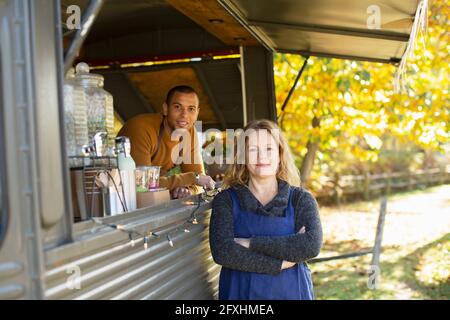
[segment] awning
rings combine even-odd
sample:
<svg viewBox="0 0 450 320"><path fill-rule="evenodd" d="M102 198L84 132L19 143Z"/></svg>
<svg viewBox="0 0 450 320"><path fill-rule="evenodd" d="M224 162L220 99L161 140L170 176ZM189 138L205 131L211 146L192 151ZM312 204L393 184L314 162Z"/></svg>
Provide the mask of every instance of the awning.
<svg viewBox="0 0 450 320"><path fill-rule="evenodd" d="M394 63L398 63L406 49L410 35L415 13L419 4L419 0L381 0L377 1L369 0L317 0L313 1L301 0L273 0L269 1L251 0L218 0L255 38L272 51L296 53L304 55L320 56Z"/></svg>

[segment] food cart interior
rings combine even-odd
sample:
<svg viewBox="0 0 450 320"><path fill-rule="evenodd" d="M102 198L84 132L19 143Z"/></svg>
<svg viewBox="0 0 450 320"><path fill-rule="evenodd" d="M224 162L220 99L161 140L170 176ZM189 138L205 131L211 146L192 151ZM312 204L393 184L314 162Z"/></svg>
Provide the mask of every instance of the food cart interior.
<svg viewBox="0 0 450 320"><path fill-rule="evenodd" d="M334 15L327 14L323 3L311 4L306 1L285 1L283 10L273 2L212 0L187 2L178 0L110 1L61 0L61 21L67 21L72 13L71 6L77 5L84 14L81 22L86 21L90 13L92 24L77 51L71 67L82 61L89 64L91 72L104 76L104 87L113 97L115 134L125 121L138 114L161 112L166 93L172 86L186 84L192 86L199 94L201 110L198 120L202 121L202 131L213 128L220 130L240 128L249 120L256 118L268 118L276 121L272 55L274 51L298 53L307 56L314 55L384 62L398 64L406 47L415 7L415 1L394 6L388 1L381 4L384 9L388 9L388 15L384 17L383 31L371 30L362 27L366 24L366 15L350 15L350 4L339 1L329 9ZM87 196L86 186L91 184L84 171L82 179L71 170L72 200L75 221L108 215L100 192ZM79 34L64 23L62 33L66 59L70 55ZM369 4L366 0L351 4L354 12L360 7L362 13ZM305 15L291 15L292 11L309 13ZM79 195L83 193L86 197L80 202Z"/></svg>
<svg viewBox="0 0 450 320"><path fill-rule="evenodd" d="M202 131L214 128L220 130L242 128L244 121L243 90L247 91L247 96L253 104L245 113L246 118L264 117L275 120L276 115L273 85L272 54L255 40L253 36L233 19L218 2L209 1L210 17L201 17L205 22L195 21L182 12L187 8L190 14L194 11L182 1L106 1L96 9L94 1L61 1L61 21L67 21L71 13L70 6L78 5L82 12L90 12L93 7L96 14L91 27L71 67L75 67L80 62L88 63L91 72L104 76L104 89L113 96L115 134L123 123L134 116L145 113L162 112L162 105L169 89L177 85L189 85L198 92L201 110L198 120L202 122ZM93 175L104 169L111 169L116 164L97 161L92 171L93 164L72 165L69 160L74 221L86 221L93 217L103 217L108 215L108 205L104 202L105 195L93 181ZM77 29L71 29L63 24L63 40L66 58L77 37ZM260 68L258 74L250 73L243 79L241 55L245 47L246 60L245 69ZM216 176L226 168L214 166L206 167L207 173ZM253 83L248 88L242 87L245 82ZM93 139L93 134L89 128L89 140Z"/></svg>

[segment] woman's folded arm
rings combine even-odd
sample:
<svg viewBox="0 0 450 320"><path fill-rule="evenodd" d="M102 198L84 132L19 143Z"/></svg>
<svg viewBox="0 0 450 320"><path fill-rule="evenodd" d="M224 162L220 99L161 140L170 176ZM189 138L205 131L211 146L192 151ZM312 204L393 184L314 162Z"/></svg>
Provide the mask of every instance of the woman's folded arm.
<svg viewBox="0 0 450 320"><path fill-rule="evenodd" d="M250 250L262 254L275 258L299 263L315 257L319 254L322 244L322 230L317 203L312 194L307 191L296 188L295 192L299 192L293 201L296 219L296 231L300 230L304 225L306 233L298 233L286 236L258 236L250 238Z"/></svg>
<svg viewBox="0 0 450 320"><path fill-rule="evenodd" d="M232 209L232 201L229 193L225 191L218 194L214 199L212 206L212 213L210 221L210 245L212 256L215 262L227 268L241 271L262 273L275 275L280 273L282 264L282 259L271 257L259 252L253 251L238 244L234 240L234 227Z"/></svg>

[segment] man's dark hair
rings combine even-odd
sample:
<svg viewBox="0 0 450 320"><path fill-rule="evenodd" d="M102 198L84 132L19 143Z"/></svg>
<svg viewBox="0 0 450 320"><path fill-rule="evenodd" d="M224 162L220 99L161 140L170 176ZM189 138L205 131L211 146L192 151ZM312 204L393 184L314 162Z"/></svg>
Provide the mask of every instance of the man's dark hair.
<svg viewBox="0 0 450 320"><path fill-rule="evenodd" d="M194 93L198 96L197 92L191 87L189 86L183 85L179 85L181 86L176 86L170 89L168 93L165 101L168 104L166 105L170 105L170 102L173 96L176 92L185 93Z"/></svg>

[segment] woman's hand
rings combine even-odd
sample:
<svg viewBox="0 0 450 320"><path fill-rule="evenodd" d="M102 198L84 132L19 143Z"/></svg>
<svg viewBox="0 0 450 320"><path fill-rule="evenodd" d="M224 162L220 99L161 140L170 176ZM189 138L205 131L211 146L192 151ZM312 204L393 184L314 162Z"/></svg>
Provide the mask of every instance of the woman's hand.
<svg viewBox="0 0 450 320"><path fill-rule="evenodd" d="M234 238L234 241L238 244L246 248L249 248L250 244L250 239L244 238ZM282 262L281 270L282 270L294 267L297 263L292 262L283 260L285 261ZM306 229L304 225L297 233L298 234L302 234L306 232Z"/></svg>
<svg viewBox="0 0 450 320"><path fill-rule="evenodd" d="M281 270L287 269L292 267L296 265L296 263L283 260L281 268Z"/></svg>
<svg viewBox="0 0 450 320"><path fill-rule="evenodd" d="M249 248L250 244L250 239L244 238L234 238L234 241L240 245L246 248Z"/></svg>

